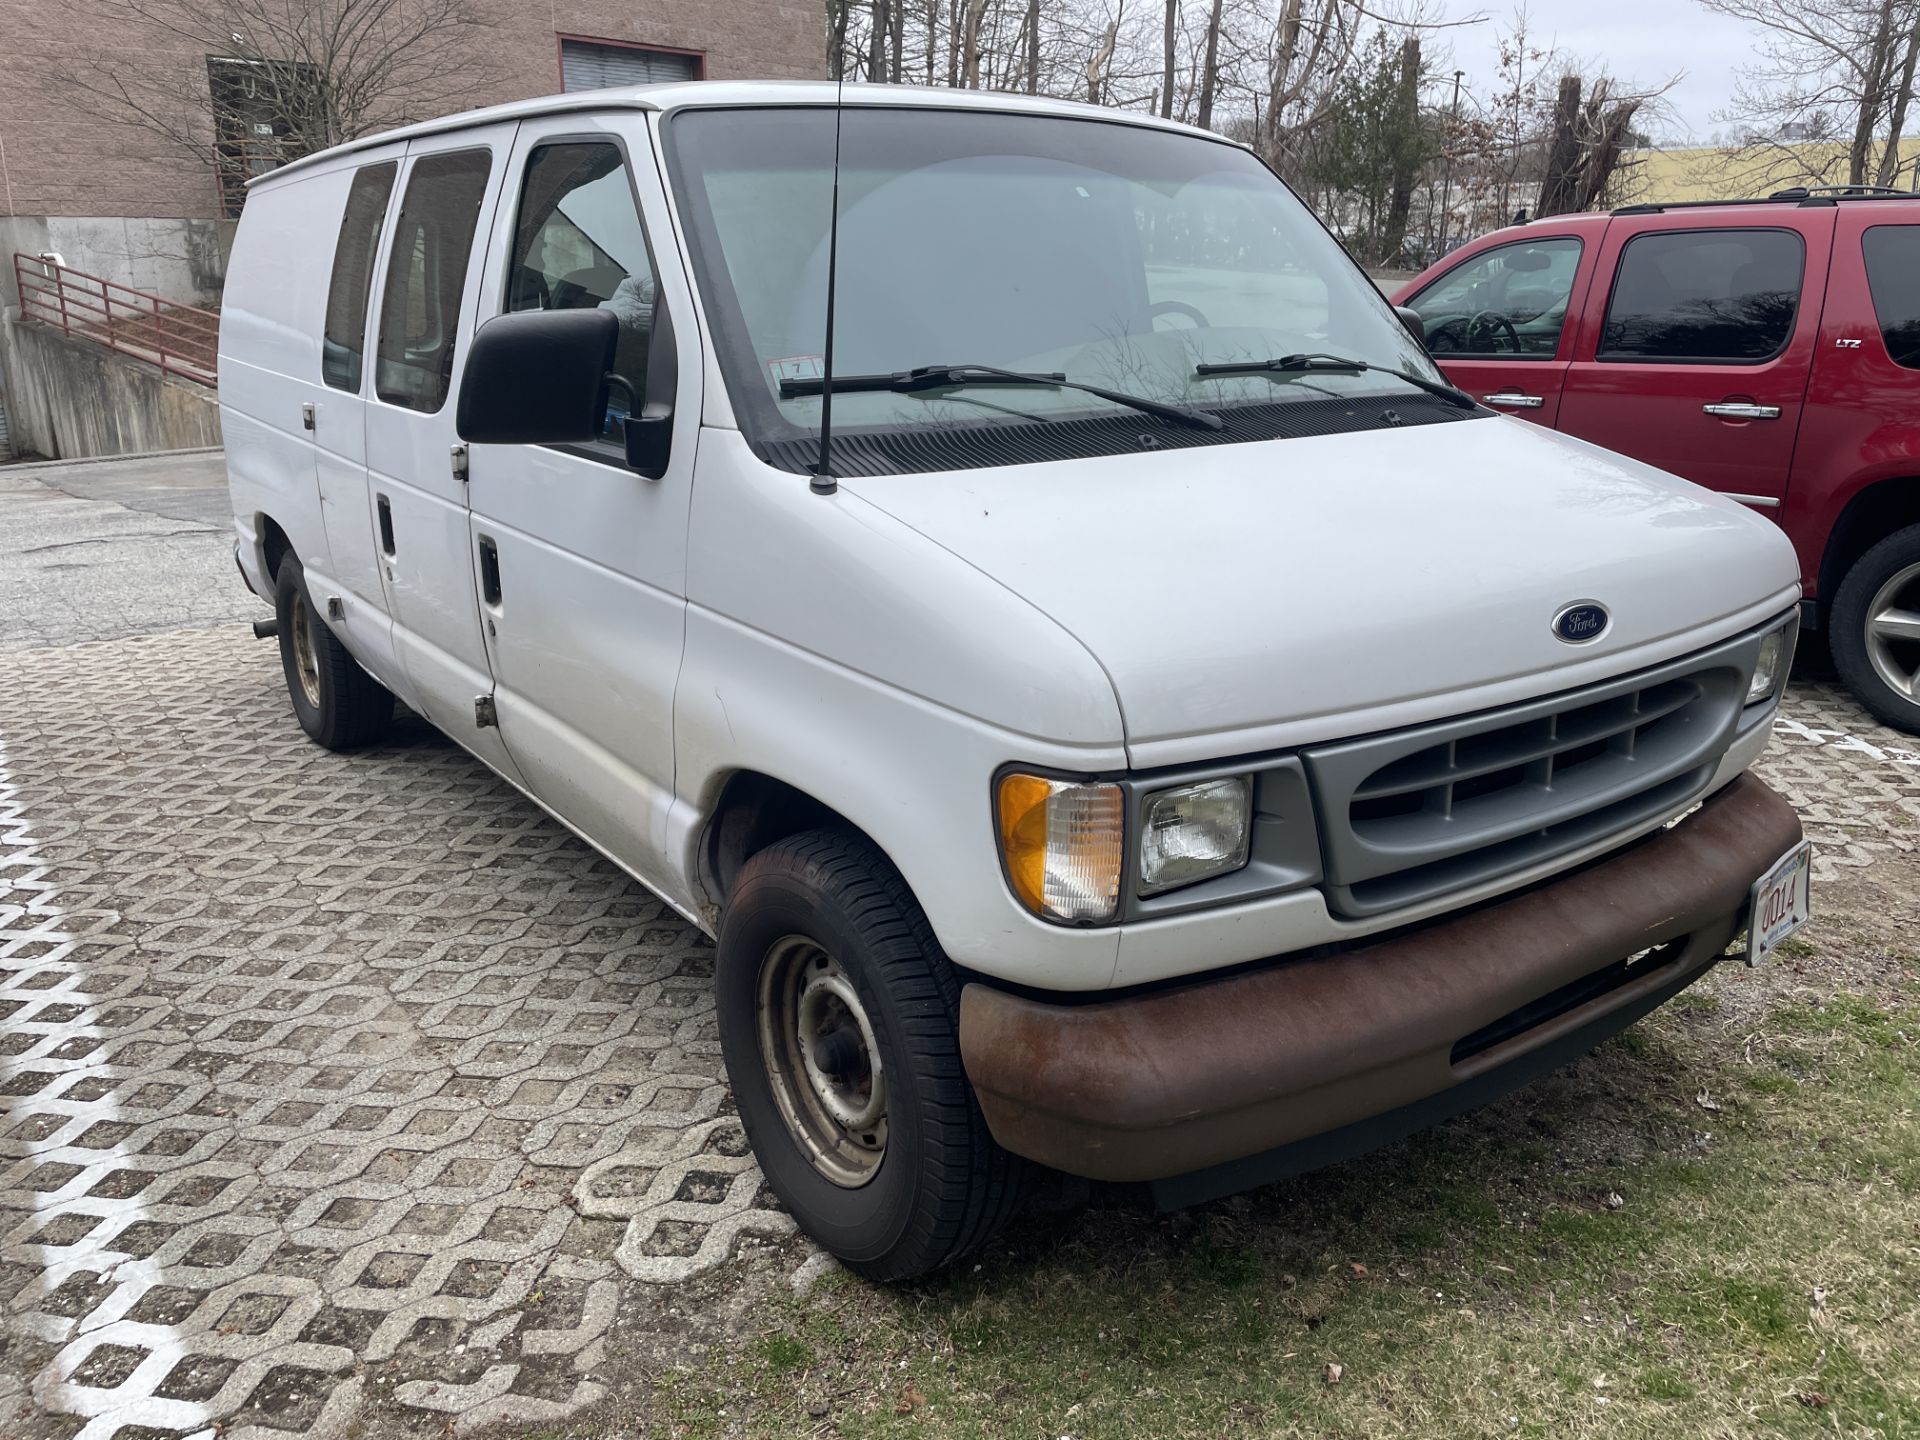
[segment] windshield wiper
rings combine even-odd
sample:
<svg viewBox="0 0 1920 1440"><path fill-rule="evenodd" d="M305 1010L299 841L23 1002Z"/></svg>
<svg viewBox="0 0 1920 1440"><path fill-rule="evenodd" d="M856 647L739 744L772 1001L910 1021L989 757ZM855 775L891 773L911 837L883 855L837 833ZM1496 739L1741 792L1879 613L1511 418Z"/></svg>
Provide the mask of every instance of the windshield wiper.
<svg viewBox="0 0 1920 1440"><path fill-rule="evenodd" d="M1478 403L1470 395L1449 384L1433 380L1412 371L1325 353L1301 353L1260 361L1205 363L1196 366L1195 375L1202 377L1245 375L1280 376L1311 373L1378 373L1388 375L1464 409L1478 409Z"/></svg>
<svg viewBox="0 0 1920 1440"><path fill-rule="evenodd" d="M1070 380L1060 373L1030 373L977 364L931 365L888 374L833 376L831 383L832 392L880 392L915 393L939 388L973 385L1014 385L1037 386L1078 391L1173 422L1216 431L1226 428L1222 419L1207 412ZM827 386L822 378L784 378L778 387L783 398L822 394Z"/></svg>

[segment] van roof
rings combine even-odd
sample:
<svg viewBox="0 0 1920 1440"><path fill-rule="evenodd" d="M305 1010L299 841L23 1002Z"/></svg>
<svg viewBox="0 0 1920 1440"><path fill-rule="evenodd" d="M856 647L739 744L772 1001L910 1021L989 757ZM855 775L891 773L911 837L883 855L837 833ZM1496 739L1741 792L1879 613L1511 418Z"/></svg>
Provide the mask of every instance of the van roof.
<svg viewBox="0 0 1920 1440"><path fill-rule="evenodd" d="M252 180L249 185L265 187L289 175L351 153L410 139L547 114L628 109L663 113L681 109L774 106L832 106L843 92L847 107L916 107L1096 119L1177 132L1226 144L1217 133L1145 114L1040 96L1013 95L961 89L865 84L838 85L831 81L685 81L550 95L471 110L365 136L297 159Z"/></svg>

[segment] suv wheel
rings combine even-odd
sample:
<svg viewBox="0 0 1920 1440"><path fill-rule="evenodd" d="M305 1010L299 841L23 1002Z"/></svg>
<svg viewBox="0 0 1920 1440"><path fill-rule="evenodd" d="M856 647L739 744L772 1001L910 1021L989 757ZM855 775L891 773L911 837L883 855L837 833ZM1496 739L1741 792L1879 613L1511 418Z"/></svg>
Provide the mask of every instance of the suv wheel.
<svg viewBox="0 0 1920 1440"><path fill-rule="evenodd" d="M1018 1203L1031 1167L993 1142L962 1068L957 1033L959 982L905 883L880 853L854 834L822 830L788 838L751 857L734 884L719 932L716 990L720 1038L741 1119L768 1183L807 1233L857 1273L882 1282L922 1275L986 1243Z"/></svg>
<svg viewBox="0 0 1920 1440"><path fill-rule="evenodd" d="M1920 524L1896 532L1869 549L1849 570L1836 595L1830 620L1832 656L1842 679L1855 696L1880 719L1897 728L1920 734Z"/></svg>
<svg viewBox="0 0 1920 1440"><path fill-rule="evenodd" d="M275 604L280 652L294 712L306 735L325 748L341 752L379 739L391 725L393 695L366 673L334 635L314 605L305 583L302 564L290 553L281 558L275 577Z"/></svg>

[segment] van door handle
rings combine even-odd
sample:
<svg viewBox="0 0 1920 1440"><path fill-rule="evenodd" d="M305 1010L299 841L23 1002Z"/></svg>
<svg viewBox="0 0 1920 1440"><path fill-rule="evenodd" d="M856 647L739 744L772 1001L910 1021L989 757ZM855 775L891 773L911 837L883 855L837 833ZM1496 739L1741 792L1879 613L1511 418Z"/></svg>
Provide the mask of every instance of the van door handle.
<svg viewBox="0 0 1920 1440"><path fill-rule="evenodd" d="M1544 397L1513 391L1500 391L1483 397L1484 402L1495 407L1514 409L1535 409L1542 408L1544 404Z"/></svg>
<svg viewBox="0 0 1920 1440"><path fill-rule="evenodd" d="M1703 413L1710 416L1739 419L1778 419L1781 414L1781 407L1744 402L1728 401L1703 405Z"/></svg>
<svg viewBox="0 0 1920 1440"><path fill-rule="evenodd" d="M396 549L392 516L390 502L387 496L381 494L377 499L377 508L380 542L383 555L390 560L396 557Z"/></svg>
<svg viewBox="0 0 1920 1440"><path fill-rule="evenodd" d="M489 538L481 537L479 541L479 558L482 593L485 603L492 607L499 607L502 596L500 571L496 543Z"/></svg>

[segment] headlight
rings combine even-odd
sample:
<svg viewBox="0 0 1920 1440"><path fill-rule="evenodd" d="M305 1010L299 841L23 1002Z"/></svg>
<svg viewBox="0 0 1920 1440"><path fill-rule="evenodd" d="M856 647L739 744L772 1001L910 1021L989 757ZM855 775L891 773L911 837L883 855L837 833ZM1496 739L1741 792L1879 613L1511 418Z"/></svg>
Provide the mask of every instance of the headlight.
<svg viewBox="0 0 1920 1440"><path fill-rule="evenodd" d="M1008 880L1018 899L1037 916L1070 922L1110 921L1117 912L1124 845L1124 802L1121 787L1110 783L1080 783L1015 772L1003 775L997 786L997 823Z"/></svg>
<svg viewBox="0 0 1920 1440"><path fill-rule="evenodd" d="M1148 795L1141 806L1139 893L1147 896L1239 869L1248 862L1250 831L1250 787L1245 777L1227 777L1181 786Z"/></svg>
<svg viewBox="0 0 1920 1440"><path fill-rule="evenodd" d="M1764 636L1759 645L1757 662L1746 697L1746 704L1752 704L1768 698L1774 693L1786 669L1791 665L1791 655L1787 640L1790 627L1783 627Z"/></svg>

